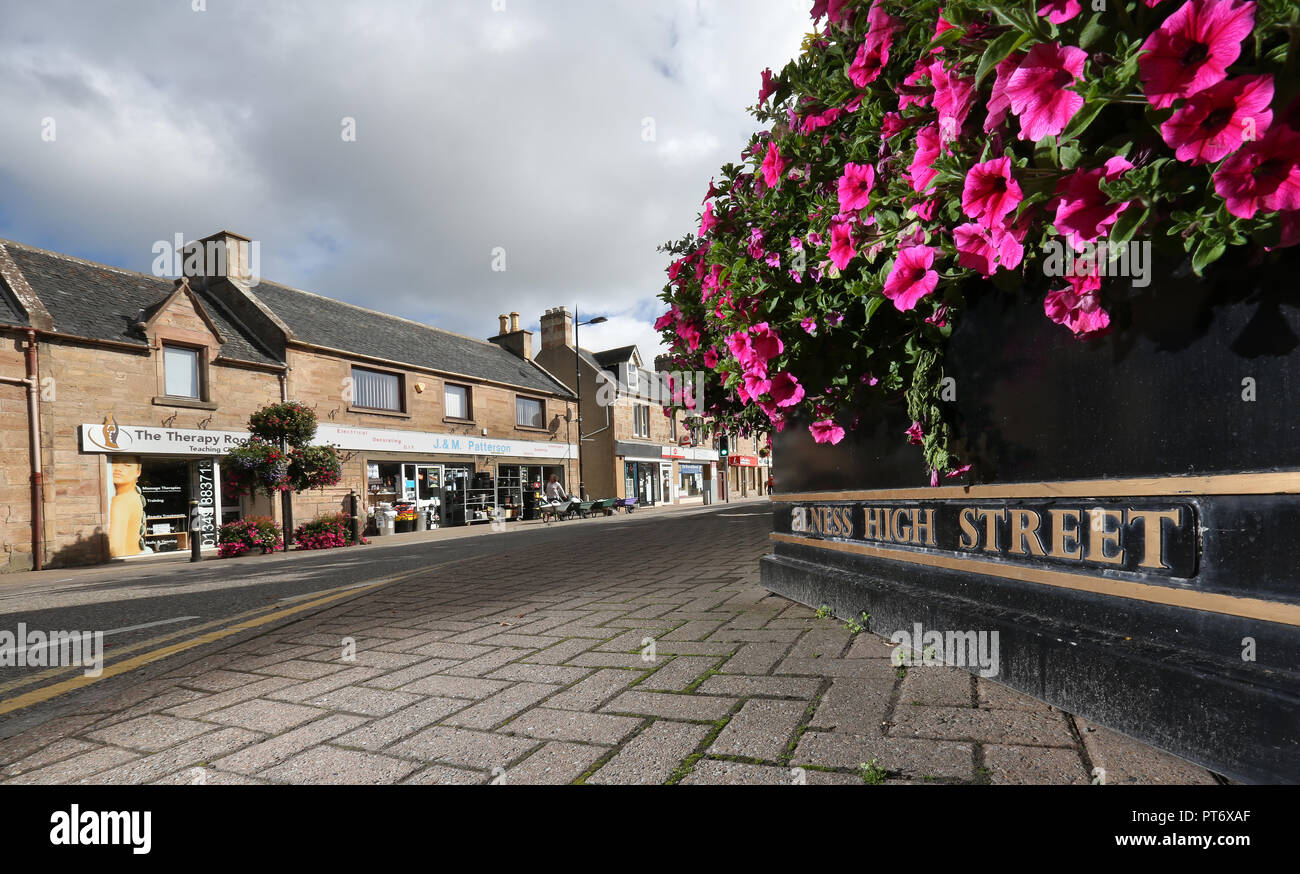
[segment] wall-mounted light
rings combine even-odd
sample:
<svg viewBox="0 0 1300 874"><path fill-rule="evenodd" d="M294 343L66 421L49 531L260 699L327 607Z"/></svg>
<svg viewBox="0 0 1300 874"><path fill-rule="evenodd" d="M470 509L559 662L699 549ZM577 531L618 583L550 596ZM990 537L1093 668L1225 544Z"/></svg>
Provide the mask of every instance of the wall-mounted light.
<svg viewBox="0 0 1300 874"><path fill-rule="evenodd" d="M415 382L414 385L414 389L417 394L424 393L426 386L426 384L422 382Z"/></svg>

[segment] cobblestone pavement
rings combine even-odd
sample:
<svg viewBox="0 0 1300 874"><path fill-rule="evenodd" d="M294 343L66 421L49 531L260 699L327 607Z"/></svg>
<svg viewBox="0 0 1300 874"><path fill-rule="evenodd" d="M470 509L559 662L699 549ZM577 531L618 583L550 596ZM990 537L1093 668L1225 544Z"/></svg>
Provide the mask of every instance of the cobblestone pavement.
<svg viewBox="0 0 1300 874"><path fill-rule="evenodd" d="M771 517L765 505L750 505L615 526L574 526L572 540L532 547L503 534L501 553L410 577L187 663L163 663L167 671L0 742L0 779L12 783L684 783L1090 783L1095 768L1105 768L1107 783L1214 783L1216 778L1200 768L953 667L892 667L889 643L760 589L757 560L766 550ZM345 637L355 641L355 660L345 659Z"/></svg>

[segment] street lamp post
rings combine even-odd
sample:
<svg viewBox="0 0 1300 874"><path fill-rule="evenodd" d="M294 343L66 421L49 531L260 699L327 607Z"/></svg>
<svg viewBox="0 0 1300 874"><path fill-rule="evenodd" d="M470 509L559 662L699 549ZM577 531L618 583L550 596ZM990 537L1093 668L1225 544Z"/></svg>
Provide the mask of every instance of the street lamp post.
<svg viewBox="0 0 1300 874"><path fill-rule="evenodd" d="M581 365L579 335L579 328L584 324L589 325L603 323L607 321L606 317L600 316L583 323L579 321L578 308L575 303L574 314L574 341L575 363L575 376L577 400L577 456L579 480L578 487L579 500L586 500L583 477L582 460L582 442L583 438L582 425Z"/></svg>

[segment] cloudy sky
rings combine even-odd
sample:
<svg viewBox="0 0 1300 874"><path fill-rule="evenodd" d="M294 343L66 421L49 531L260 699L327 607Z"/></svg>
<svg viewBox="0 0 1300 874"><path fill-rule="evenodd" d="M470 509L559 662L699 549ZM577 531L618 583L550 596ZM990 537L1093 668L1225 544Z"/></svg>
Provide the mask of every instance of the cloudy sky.
<svg viewBox="0 0 1300 874"><path fill-rule="evenodd" d="M666 261L656 246L693 228L710 176L739 153L755 126L745 109L755 102L762 67L781 68L809 28L807 0L124 0L0 0L0 237L149 273L155 242L228 229L260 241L263 277L482 338L496 332L496 314L516 309L529 327L550 306L579 304L583 315L604 314L611 322L583 332L583 346L605 348L635 342L650 354ZM355 141L344 141L345 118L355 120ZM492 270L496 249L504 250L505 271Z"/></svg>

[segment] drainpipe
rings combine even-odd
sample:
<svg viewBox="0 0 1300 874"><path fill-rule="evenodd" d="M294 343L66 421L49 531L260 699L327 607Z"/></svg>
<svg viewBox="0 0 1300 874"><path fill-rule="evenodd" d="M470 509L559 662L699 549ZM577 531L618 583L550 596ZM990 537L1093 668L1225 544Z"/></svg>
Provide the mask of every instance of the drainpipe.
<svg viewBox="0 0 1300 874"><path fill-rule="evenodd" d="M37 366L37 346L35 328L26 330L27 337L26 350L26 378L0 377L0 383L25 385L27 390L30 443L32 534L33 571L43 569L42 541L43 523L43 474L41 450Z"/></svg>
<svg viewBox="0 0 1300 874"><path fill-rule="evenodd" d="M281 506L283 529L283 538L284 549L287 553L293 542L293 527L294 523L292 505L292 495L291 491L286 490L281 492ZM287 383L287 373L281 372L278 377L282 404L288 400ZM280 452L287 452L286 441L282 438L280 442Z"/></svg>

